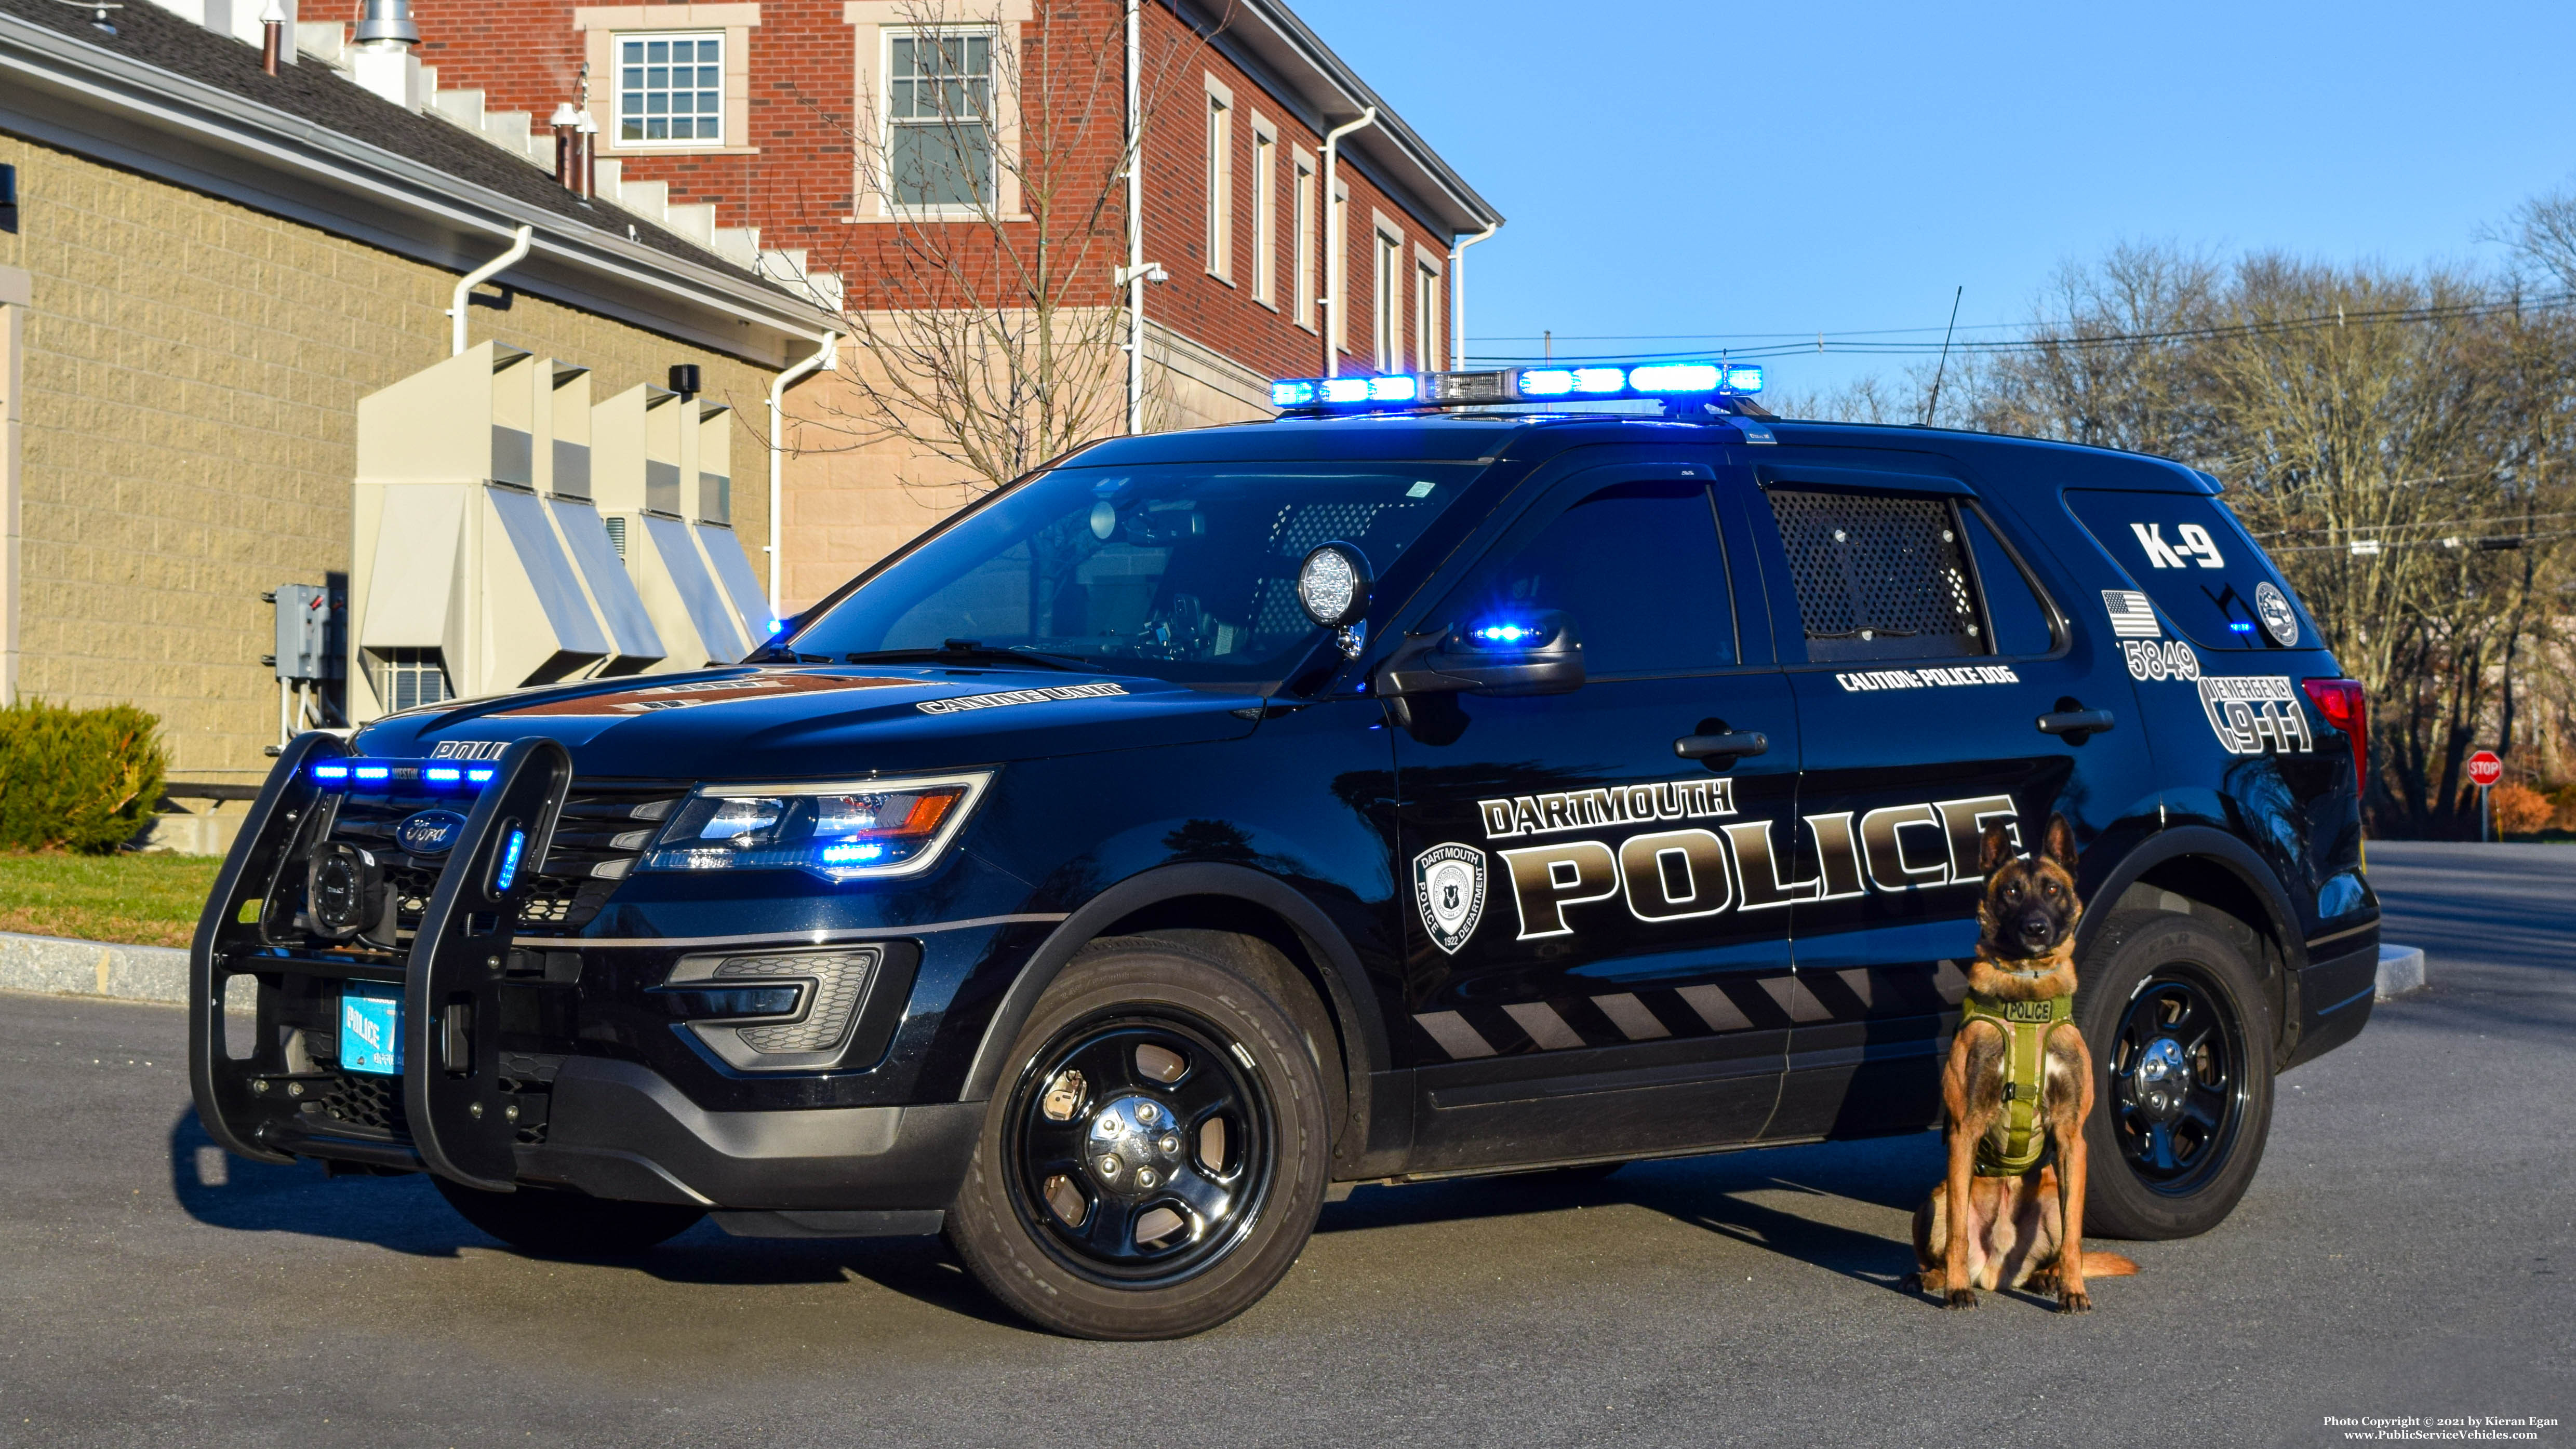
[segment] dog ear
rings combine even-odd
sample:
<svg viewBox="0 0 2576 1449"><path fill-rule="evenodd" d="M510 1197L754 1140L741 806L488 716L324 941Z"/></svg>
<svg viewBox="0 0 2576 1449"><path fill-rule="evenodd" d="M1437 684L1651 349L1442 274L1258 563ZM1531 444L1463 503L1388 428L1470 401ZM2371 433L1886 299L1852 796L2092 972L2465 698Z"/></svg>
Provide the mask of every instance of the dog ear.
<svg viewBox="0 0 2576 1449"><path fill-rule="evenodd" d="M1988 826L1982 834L1980 854L1980 874L1990 878L2016 857L2015 843L2010 829L2002 824Z"/></svg>
<svg viewBox="0 0 2576 1449"><path fill-rule="evenodd" d="M2076 865L2077 852L2070 822L2063 814L2052 815L2046 833L2042 851L2045 857L2072 872Z"/></svg>

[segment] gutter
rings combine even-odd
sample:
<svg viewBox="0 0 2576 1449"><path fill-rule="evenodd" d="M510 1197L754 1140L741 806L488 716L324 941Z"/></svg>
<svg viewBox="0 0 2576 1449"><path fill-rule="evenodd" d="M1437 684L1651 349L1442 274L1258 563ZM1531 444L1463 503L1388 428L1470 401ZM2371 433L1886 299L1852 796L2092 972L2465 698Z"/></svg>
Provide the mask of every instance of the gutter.
<svg viewBox="0 0 2576 1449"><path fill-rule="evenodd" d="M775 375L767 395L769 437L768 458L768 570L769 635L776 636L781 620L783 534L781 520L783 494L782 463L785 446L783 434L783 395L787 388L819 368L834 368L841 336L837 332L824 335L818 352Z"/></svg>
<svg viewBox="0 0 2576 1449"><path fill-rule="evenodd" d="M1201 29L1222 40L1235 40L1260 55L1276 71L1284 60L1310 73L1309 79L1338 93L1344 104L1326 107L1310 99L1319 111L1377 111L1377 129L1399 156L1448 202L1456 214L1439 221L1456 233L1497 225L1505 219L1399 117L1361 77L1280 0L1219 0L1223 15L1196 17ZM1278 77L1292 92L1312 90L1296 76L1283 71ZM1320 133L1324 128L1316 117L1301 118ZM1178 12L1184 0L1167 0Z"/></svg>
<svg viewBox="0 0 2576 1449"><path fill-rule="evenodd" d="M730 320L781 334L773 349L745 350L745 338L704 337L709 344L773 368L784 361L787 339L810 339L841 324L838 317L713 260L700 264L462 179L295 115L35 26L12 14L0 13L0 113L12 117L13 127L80 155L114 154L118 164L235 199L445 267L462 268L468 254L529 228L532 254L567 271L678 300ZM181 136L290 180L314 184L356 203L333 213L272 187L242 184L240 177L199 170L164 150L121 143L97 127L50 120L27 103L42 93L61 97L73 106L127 118L143 130ZM369 224L367 204L433 224L432 239Z"/></svg>

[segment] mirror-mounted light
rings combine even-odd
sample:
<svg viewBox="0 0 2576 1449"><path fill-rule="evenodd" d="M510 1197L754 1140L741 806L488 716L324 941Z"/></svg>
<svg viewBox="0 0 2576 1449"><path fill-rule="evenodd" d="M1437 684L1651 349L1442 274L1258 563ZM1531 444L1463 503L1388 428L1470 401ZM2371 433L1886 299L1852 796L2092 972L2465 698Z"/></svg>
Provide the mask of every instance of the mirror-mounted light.
<svg viewBox="0 0 2576 1449"><path fill-rule="evenodd" d="M1564 693L1580 687L1585 679L1579 634L1571 616L1559 611L1536 611L1526 614L1480 618L1448 629L1412 637L1389 658L1381 674L1378 693L1392 697L1465 692L1501 696Z"/></svg>

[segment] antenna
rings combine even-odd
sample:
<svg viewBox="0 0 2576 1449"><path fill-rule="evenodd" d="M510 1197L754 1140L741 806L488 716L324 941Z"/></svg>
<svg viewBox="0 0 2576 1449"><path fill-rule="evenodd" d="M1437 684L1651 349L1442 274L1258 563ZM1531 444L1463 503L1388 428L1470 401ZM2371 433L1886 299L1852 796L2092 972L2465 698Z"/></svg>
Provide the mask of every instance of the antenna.
<svg viewBox="0 0 2576 1449"><path fill-rule="evenodd" d="M1946 356L1955 327L1956 318L1965 285L1961 283L1954 293L1954 303L1936 370L1936 376L1925 412L1922 426L1930 426L1936 411L1941 387L1946 368Z"/></svg>

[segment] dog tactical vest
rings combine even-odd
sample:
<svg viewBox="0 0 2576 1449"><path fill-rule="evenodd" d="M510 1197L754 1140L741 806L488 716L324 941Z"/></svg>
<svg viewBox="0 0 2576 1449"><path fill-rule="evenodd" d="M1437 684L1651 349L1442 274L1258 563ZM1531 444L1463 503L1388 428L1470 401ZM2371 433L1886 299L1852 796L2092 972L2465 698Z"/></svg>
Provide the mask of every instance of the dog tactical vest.
<svg viewBox="0 0 2576 1449"><path fill-rule="evenodd" d="M2048 1143L2038 1120L2044 1087L2046 1037L2055 1024L2072 1020L2072 996L2064 995L2039 1001L2005 1001L1970 991L1963 1001L1960 1031L1979 1018L1991 1022L2005 1034L2007 1046L2004 1092L2004 1141L1999 1151L1990 1132L1976 1142L1974 1170L1977 1176L2004 1177L2023 1175L2037 1164Z"/></svg>

